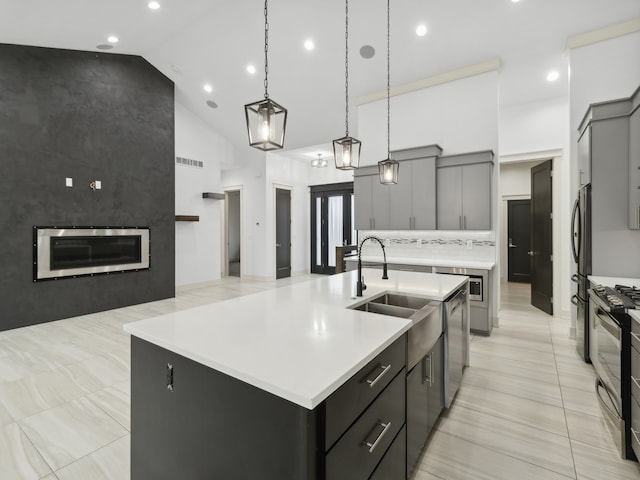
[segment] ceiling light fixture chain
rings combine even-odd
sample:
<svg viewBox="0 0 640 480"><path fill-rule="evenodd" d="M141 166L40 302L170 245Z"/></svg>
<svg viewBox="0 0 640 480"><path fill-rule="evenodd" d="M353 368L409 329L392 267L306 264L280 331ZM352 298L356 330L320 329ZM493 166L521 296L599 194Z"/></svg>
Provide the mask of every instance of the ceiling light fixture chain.
<svg viewBox="0 0 640 480"><path fill-rule="evenodd" d="M390 158L390 0L387 0L387 158Z"/></svg>
<svg viewBox="0 0 640 480"><path fill-rule="evenodd" d="M345 128L346 132L345 136L349 137L348 115L349 117L349 93L348 60L349 51L348 46L348 25L349 27L348 16L349 8L348 4L348 0L346 0L345 3L345 62L345 102L346 106L345 123Z"/></svg>
<svg viewBox="0 0 640 480"><path fill-rule="evenodd" d="M342 170L353 170L358 168L360 158L361 142L355 138L349 136L349 46L349 7L348 0L345 0L345 72L344 76L345 84L345 136L333 141L333 146L335 165L336 168Z"/></svg>
<svg viewBox="0 0 640 480"><path fill-rule="evenodd" d="M269 41L268 35L269 31L268 14L268 0L265 0L264 12L265 20L265 44L264 48L265 58L265 78L264 82L265 92L264 97L268 99L268 71L269 73L268 64L268 39Z"/></svg>

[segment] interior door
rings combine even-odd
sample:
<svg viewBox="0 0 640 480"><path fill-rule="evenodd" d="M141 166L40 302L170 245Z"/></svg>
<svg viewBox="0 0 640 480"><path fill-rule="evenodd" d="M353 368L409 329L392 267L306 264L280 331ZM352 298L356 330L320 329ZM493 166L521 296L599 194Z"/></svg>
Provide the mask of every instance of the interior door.
<svg viewBox="0 0 640 480"><path fill-rule="evenodd" d="M531 260L531 304L549 314L553 315L553 283L552 218L552 159L535 166L531 170L531 248L530 252Z"/></svg>
<svg viewBox="0 0 640 480"><path fill-rule="evenodd" d="M510 200L507 202L508 218L508 281L513 282L531 283L531 258L528 252L531 251L531 201L527 199L525 200Z"/></svg>
<svg viewBox="0 0 640 480"><path fill-rule="evenodd" d="M291 191L283 189L276 189L276 279L291 277Z"/></svg>

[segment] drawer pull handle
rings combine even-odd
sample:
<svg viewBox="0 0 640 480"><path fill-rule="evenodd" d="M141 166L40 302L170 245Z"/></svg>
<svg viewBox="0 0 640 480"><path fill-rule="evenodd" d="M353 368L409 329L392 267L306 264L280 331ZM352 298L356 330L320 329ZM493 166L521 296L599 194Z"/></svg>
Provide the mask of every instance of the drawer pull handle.
<svg viewBox="0 0 640 480"><path fill-rule="evenodd" d="M640 342L640 336L639 336L635 333L634 332L630 332L632 336L636 341Z"/></svg>
<svg viewBox="0 0 640 480"><path fill-rule="evenodd" d="M635 377L631 376L632 381L635 383L636 387L640 389L640 385L639 381Z"/></svg>
<svg viewBox="0 0 640 480"><path fill-rule="evenodd" d="M372 443L370 442L366 442L366 446L369 447L369 453L372 453L391 426L391 422L386 423L380 422L379 425L383 427L383 429L378 436Z"/></svg>
<svg viewBox="0 0 640 480"><path fill-rule="evenodd" d="M373 380L369 379L366 380L366 383L370 386L368 387L373 388L380 379L390 370L391 366L391 364L390 364L386 366L380 365L376 368L381 368L382 370Z"/></svg>

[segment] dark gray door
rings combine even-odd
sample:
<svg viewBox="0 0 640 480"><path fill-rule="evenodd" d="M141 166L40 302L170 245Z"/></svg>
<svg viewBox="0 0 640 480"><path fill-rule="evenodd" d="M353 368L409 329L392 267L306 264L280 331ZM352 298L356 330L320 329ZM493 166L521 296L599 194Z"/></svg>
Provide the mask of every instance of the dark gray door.
<svg viewBox="0 0 640 480"><path fill-rule="evenodd" d="M531 211L532 215L531 230L531 304L549 314L553 315L553 299L552 226L552 159L531 168Z"/></svg>
<svg viewBox="0 0 640 480"><path fill-rule="evenodd" d="M531 202L528 198L527 200L508 200L508 281L513 282L531 283L531 258L528 252L531 251Z"/></svg>
<svg viewBox="0 0 640 480"><path fill-rule="evenodd" d="M282 189L276 189L276 277L277 279L291 276L291 191Z"/></svg>

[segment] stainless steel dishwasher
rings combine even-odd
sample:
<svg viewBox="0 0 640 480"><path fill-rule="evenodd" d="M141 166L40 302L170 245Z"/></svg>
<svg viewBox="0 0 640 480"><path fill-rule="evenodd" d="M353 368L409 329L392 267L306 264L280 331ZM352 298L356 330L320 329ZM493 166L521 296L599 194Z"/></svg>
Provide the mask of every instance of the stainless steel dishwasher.
<svg viewBox="0 0 640 480"><path fill-rule="evenodd" d="M445 342L444 343L444 361L445 365L444 384L444 405L448 408L450 407L454 397L460 387L463 370L468 354L468 313L467 302L468 298L467 289L463 287L446 300L443 304Z"/></svg>

